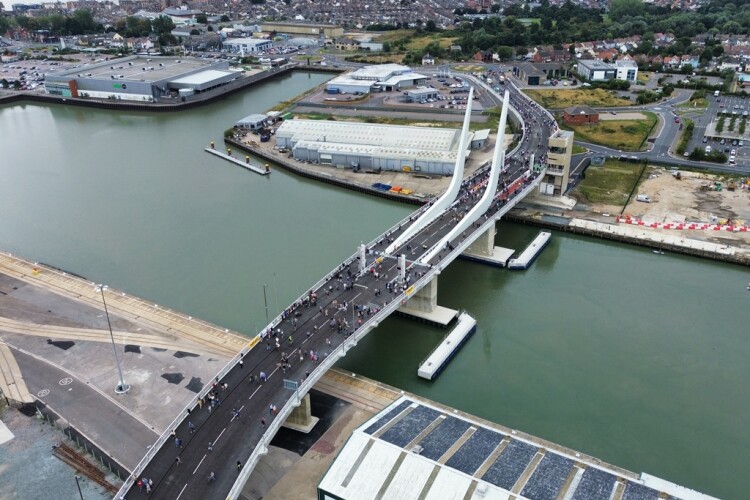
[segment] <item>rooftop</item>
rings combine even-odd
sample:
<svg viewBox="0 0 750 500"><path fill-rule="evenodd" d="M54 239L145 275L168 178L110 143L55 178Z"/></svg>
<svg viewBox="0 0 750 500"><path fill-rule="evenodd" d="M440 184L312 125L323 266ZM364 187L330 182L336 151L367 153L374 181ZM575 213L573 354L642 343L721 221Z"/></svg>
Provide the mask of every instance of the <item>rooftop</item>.
<svg viewBox="0 0 750 500"><path fill-rule="evenodd" d="M189 58L178 59L174 58L156 57L150 58L138 56L132 56L77 68L73 68L50 74L50 76L68 76L81 75L81 77L153 82L173 78L188 72L201 68L209 68L217 64L215 62Z"/></svg>
<svg viewBox="0 0 750 500"><path fill-rule="evenodd" d="M393 63L388 64L376 65L363 67L349 74L351 77L357 79L382 79L387 78L394 74L401 73L407 73L412 71L410 67Z"/></svg>
<svg viewBox="0 0 750 500"><path fill-rule="evenodd" d="M222 43L225 45L259 45L273 43L269 40L260 38L248 37L242 38L235 38L224 40Z"/></svg>
<svg viewBox="0 0 750 500"><path fill-rule="evenodd" d="M577 105L565 109L565 112L572 115L584 114L587 115L600 114L596 110L589 106L585 105Z"/></svg>
<svg viewBox="0 0 750 500"><path fill-rule="evenodd" d="M569 498L575 500L598 498L621 498L627 500L654 500L661 498L692 500L712 498L705 495L647 474L638 475L564 448L466 415L462 415L404 396L356 429L319 484L319 489L343 499L382 498L442 499L447 498L482 499L540 499Z"/></svg>
<svg viewBox="0 0 750 500"><path fill-rule="evenodd" d="M456 129L436 128L345 122L318 120L302 120L297 119L284 122L277 130L276 136L291 137L294 142L301 140L384 147L406 148L420 150L455 151L458 146L460 131Z"/></svg>
<svg viewBox="0 0 750 500"><path fill-rule="evenodd" d="M200 85L208 83L225 76L233 74L233 72L209 69L186 76L172 81L171 83L177 84L196 85Z"/></svg>
<svg viewBox="0 0 750 500"><path fill-rule="evenodd" d="M579 59L577 63L589 69L609 69L609 70L613 69L613 65L596 60L587 60Z"/></svg>

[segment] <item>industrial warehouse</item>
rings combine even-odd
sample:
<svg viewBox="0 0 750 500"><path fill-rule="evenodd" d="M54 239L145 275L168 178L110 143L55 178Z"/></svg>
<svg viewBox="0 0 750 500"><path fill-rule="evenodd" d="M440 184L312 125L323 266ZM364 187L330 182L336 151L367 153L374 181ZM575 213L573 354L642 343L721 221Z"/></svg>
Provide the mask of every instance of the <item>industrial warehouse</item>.
<svg viewBox="0 0 750 500"><path fill-rule="evenodd" d="M655 500L663 498L706 499L710 497L646 473L636 474L585 455L506 428L430 405L405 396L396 401L354 431L318 485L318 500L351 500L367 498L386 498L435 500L448 498L493 500L524 499L594 499Z"/></svg>
<svg viewBox="0 0 750 500"><path fill-rule="evenodd" d="M282 150L289 150L296 160L347 168L385 171L423 172L433 174L450 175L453 171L457 155L460 138L460 130L454 129L328 121L295 119L283 123L275 132L276 146ZM469 139L472 149L486 146L486 135L479 141L473 141L474 133L470 132Z"/></svg>
<svg viewBox="0 0 750 500"><path fill-rule="evenodd" d="M206 61L190 58L153 57L130 56L45 75L45 90L47 94L60 95L64 97L84 97L151 102L161 97L183 97L213 89L240 77L242 72L230 70L228 61Z"/></svg>
<svg viewBox="0 0 750 500"><path fill-rule="evenodd" d="M366 94L372 92L397 90L422 84L427 80L427 76L414 72L410 67L398 64L384 64L363 67L350 73L333 78L326 85L326 91L330 93L353 94Z"/></svg>

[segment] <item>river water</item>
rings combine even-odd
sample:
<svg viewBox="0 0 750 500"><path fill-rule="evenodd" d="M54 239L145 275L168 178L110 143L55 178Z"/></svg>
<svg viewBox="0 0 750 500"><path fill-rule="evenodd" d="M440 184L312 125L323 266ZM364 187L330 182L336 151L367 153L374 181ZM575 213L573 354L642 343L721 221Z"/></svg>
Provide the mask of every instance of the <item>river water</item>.
<svg viewBox="0 0 750 500"><path fill-rule="evenodd" d="M722 498L744 498L750 490L748 416L750 412L750 347L747 324L750 272L743 268L675 255L656 255L644 249L557 233L531 270L514 273L458 260L439 277L439 303L449 307L466 309L478 319L478 331L435 382L424 382L416 376L417 365L446 332L402 318L389 318L339 364L345 368L503 424L542 437L637 472L644 471ZM327 75L295 73L202 108L171 114L148 114L25 104L0 107L0 249L53 265L249 335L266 324L263 284L271 318L345 257L414 209L306 180L278 170L262 178L201 151L212 140L221 145L222 131L240 118L266 109L325 81ZM536 228L500 223L497 243L520 249L536 235Z"/></svg>

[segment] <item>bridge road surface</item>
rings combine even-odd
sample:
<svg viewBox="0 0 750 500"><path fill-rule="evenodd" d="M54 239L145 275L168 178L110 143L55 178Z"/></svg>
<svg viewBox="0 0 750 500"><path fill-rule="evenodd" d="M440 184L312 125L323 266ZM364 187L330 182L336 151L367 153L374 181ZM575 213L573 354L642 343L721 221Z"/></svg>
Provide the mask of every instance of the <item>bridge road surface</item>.
<svg viewBox="0 0 750 500"><path fill-rule="evenodd" d="M276 351L274 339L269 346L261 342L245 355L242 368L237 364L220 382L229 384L227 391L217 390L221 404L210 413L206 407L193 409L176 430L176 436L182 440L182 447L177 447L174 440L168 440L154 456L140 475L154 481L151 498L178 499L217 499L226 497L238 476L237 462L244 463L261 440L270 441L261 422L262 417L269 424L275 416L270 413L269 406L273 404L280 408L295 394L283 387L283 379L300 381L317 367L307 354L300 363L299 353L314 350L321 358L346 341L349 334L330 327L331 317L348 321L350 333L355 313L352 305L380 308L384 303L407 298L403 293L389 293L384 285L398 278L397 260L394 256L383 256L378 279L370 272L360 276L349 290L345 290L333 276L317 291L317 305L313 307L299 307L296 330L292 323L293 315L279 325L281 349ZM407 266L411 275L428 271L429 267L414 262L453 228L453 217L462 217L480 198L490 170L486 167L477 171L463 186L457 203L445 214L431 223L407 243L413 249L408 253ZM500 177L512 182L523 177L528 163L518 159L533 151L538 157L546 151L546 139L549 135L548 117L532 107L526 110L515 108L530 120L537 119L537 133L524 140L517 156L506 163L507 171ZM284 373L276 364L280 362L281 352L287 352L292 368ZM267 382L258 384L251 382L250 375L257 375L261 370L269 375ZM146 495L134 486L127 491L125 498L136 499ZM334 300L347 303L347 309L335 313L332 305ZM382 236L373 249L377 252L385 248L389 242ZM505 201L497 201L487 212L492 216ZM458 256L458 251L446 252L446 262ZM372 252L368 257L368 265L378 256ZM208 480L211 471L217 475L214 483ZM188 428L189 420L196 428L192 435ZM348 275L344 267L340 272L345 281ZM334 287L331 294L324 293L327 287ZM396 230L388 236L393 239L400 231ZM500 185L498 197L505 196ZM327 317L319 311L329 309ZM239 411L239 418L234 417L233 410ZM355 262L350 270L356 275ZM213 451L208 451L209 443L213 443ZM382 291L378 297L375 289Z"/></svg>

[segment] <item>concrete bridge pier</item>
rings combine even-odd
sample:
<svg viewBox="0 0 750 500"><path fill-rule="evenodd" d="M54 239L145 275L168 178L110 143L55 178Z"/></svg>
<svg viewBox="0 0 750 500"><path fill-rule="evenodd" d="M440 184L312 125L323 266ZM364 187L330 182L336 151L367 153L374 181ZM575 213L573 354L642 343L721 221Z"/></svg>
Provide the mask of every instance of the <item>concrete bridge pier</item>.
<svg viewBox="0 0 750 500"><path fill-rule="evenodd" d="M458 313L458 311L437 305L438 281L438 274L425 286L417 292L410 296L407 303L398 309L399 313L406 315L431 324L444 327L448 325Z"/></svg>
<svg viewBox="0 0 750 500"><path fill-rule="evenodd" d="M296 407L293 409L284 423L283 426L303 433L309 433L318 422L319 418L311 415L310 396L308 392L301 400Z"/></svg>
<svg viewBox="0 0 750 500"><path fill-rule="evenodd" d="M462 255L464 258L500 267L506 267L509 259L513 255L514 250L501 247L495 246L496 226L493 222L485 232L484 232L472 243Z"/></svg>

